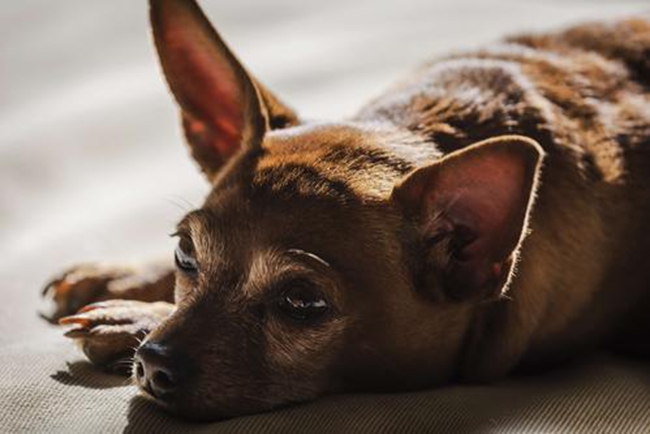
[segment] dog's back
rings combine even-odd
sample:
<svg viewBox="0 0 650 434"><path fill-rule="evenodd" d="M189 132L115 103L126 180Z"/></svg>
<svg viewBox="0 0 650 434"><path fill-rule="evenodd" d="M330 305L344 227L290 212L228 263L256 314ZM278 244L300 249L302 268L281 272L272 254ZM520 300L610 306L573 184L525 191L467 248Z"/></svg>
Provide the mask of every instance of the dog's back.
<svg viewBox="0 0 650 434"><path fill-rule="evenodd" d="M644 227L650 216L650 21L639 18L610 23L581 25L559 33L512 37L477 51L445 57L429 64L362 110L357 118L387 120L427 136L446 154L482 139L502 134L522 134L536 139L547 153L539 194L531 224L532 233L524 244L519 269L510 292L510 301L488 309L482 319L476 327L475 339L482 342L469 361L483 359L484 367L468 366L469 377L490 377L509 368L509 359L522 352L537 364L548 362L546 355L562 356L601 343L616 331L625 334L633 345L639 338L616 326L625 314L625 324L640 325L628 315L639 315L649 307L650 281L650 237Z"/></svg>

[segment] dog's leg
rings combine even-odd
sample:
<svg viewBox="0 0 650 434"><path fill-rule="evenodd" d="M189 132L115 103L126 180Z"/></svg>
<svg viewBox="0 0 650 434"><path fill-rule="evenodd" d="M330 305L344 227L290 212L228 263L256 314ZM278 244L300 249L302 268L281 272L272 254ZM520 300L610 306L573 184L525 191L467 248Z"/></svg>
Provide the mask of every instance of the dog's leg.
<svg viewBox="0 0 650 434"><path fill-rule="evenodd" d="M43 295L54 302L54 311L45 318L54 323L63 317L74 314L81 308L91 303L113 299L134 300L151 302L162 301L173 303L174 294L174 270L171 265L158 263L137 267L104 266L98 265L82 265L70 268L49 282L45 287Z"/></svg>
<svg viewBox="0 0 650 434"><path fill-rule="evenodd" d="M173 312L175 308L173 304L165 302L145 302L133 300L108 300L90 304L84 307L74 315L61 318L60 323L64 325L73 325L72 329L66 332L66 336L75 340L92 363L117 373L129 374L131 370L131 360L133 355L143 338L155 328Z"/></svg>
<svg viewBox="0 0 650 434"><path fill-rule="evenodd" d="M43 294L54 302L54 312L46 318L52 322L75 326L66 332L66 336L75 339L91 362L115 372L126 373L130 372L130 359L142 339L168 316L174 309L174 268L167 264L156 263L137 267L129 267L86 265L76 266L62 273L46 285Z"/></svg>

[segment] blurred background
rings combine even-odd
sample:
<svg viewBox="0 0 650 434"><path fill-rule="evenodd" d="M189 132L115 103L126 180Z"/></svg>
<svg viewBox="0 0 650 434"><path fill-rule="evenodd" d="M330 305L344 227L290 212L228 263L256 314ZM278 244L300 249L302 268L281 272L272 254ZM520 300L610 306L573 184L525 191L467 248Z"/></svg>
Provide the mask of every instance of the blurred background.
<svg viewBox="0 0 650 434"><path fill-rule="evenodd" d="M0 9L0 192L0 329L13 331L0 334L0 343L8 344L54 332L36 325L39 287L51 274L68 265L85 261L136 261L171 253L173 241L167 237L182 214L199 205L208 187L189 158L182 141L176 109L161 76L148 31L146 0L23 0L2 2ZM440 53L485 43L511 32L549 29L578 21L632 15L648 8L650 2L635 0L326 0L202 0L202 6L233 49L256 76L308 118L335 118L354 113L356 108L418 64Z"/></svg>

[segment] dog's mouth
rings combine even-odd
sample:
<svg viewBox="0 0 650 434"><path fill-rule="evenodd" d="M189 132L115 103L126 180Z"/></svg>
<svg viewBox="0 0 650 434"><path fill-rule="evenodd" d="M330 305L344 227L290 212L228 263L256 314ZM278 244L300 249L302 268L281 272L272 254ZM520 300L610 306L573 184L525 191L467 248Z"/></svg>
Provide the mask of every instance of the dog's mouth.
<svg viewBox="0 0 650 434"><path fill-rule="evenodd" d="M138 387L139 392L137 398L153 404L160 409L182 419L194 422L213 422L222 421L255 413L263 413L292 404L289 403L275 407L250 409L226 410L220 406L211 406L204 403L191 402L176 395L162 396L157 396L154 390L146 383L138 382L135 371L132 377L133 384Z"/></svg>
<svg viewBox="0 0 650 434"><path fill-rule="evenodd" d="M146 381L141 368L135 360L132 366L131 383L137 387L139 392L138 397L153 404L161 409L174 415L188 420L200 422L210 422L223 420L233 416L225 416L215 411L207 411L201 406L189 406L182 399L178 402L178 395L173 393L163 394L157 393L151 386L150 382Z"/></svg>
<svg viewBox="0 0 650 434"><path fill-rule="evenodd" d="M137 396L138 398L151 403L165 411L176 415L183 416L179 412L177 408L170 402L161 398L157 397L151 388L147 383L143 384L136 379L135 366L133 366L134 371L131 378L132 384L137 387L139 392Z"/></svg>
<svg viewBox="0 0 650 434"><path fill-rule="evenodd" d="M196 407L180 406L170 400L161 399L155 396L150 389L138 385L139 392L138 398L150 403L151 403L160 409L182 419L194 422L209 422L222 421L233 417L235 416L227 416L215 411L208 411Z"/></svg>
<svg viewBox="0 0 650 434"><path fill-rule="evenodd" d="M152 402L168 411L173 411L173 407L167 402L156 397L152 394L151 390L138 386L140 392L140 396L149 401Z"/></svg>

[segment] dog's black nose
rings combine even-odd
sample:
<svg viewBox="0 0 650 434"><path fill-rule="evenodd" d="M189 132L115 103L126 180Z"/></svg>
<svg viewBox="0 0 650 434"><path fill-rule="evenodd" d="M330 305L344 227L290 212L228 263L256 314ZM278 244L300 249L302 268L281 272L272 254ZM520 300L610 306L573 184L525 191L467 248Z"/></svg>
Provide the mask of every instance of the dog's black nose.
<svg viewBox="0 0 650 434"><path fill-rule="evenodd" d="M182 358L179 354L175 353L168 347L156 342L147 342L139 348L135 354L134 363L135 376L139 386L156 398L163 399L170 396L183 382L186 378L187 371L187 367Z"/></svg>

